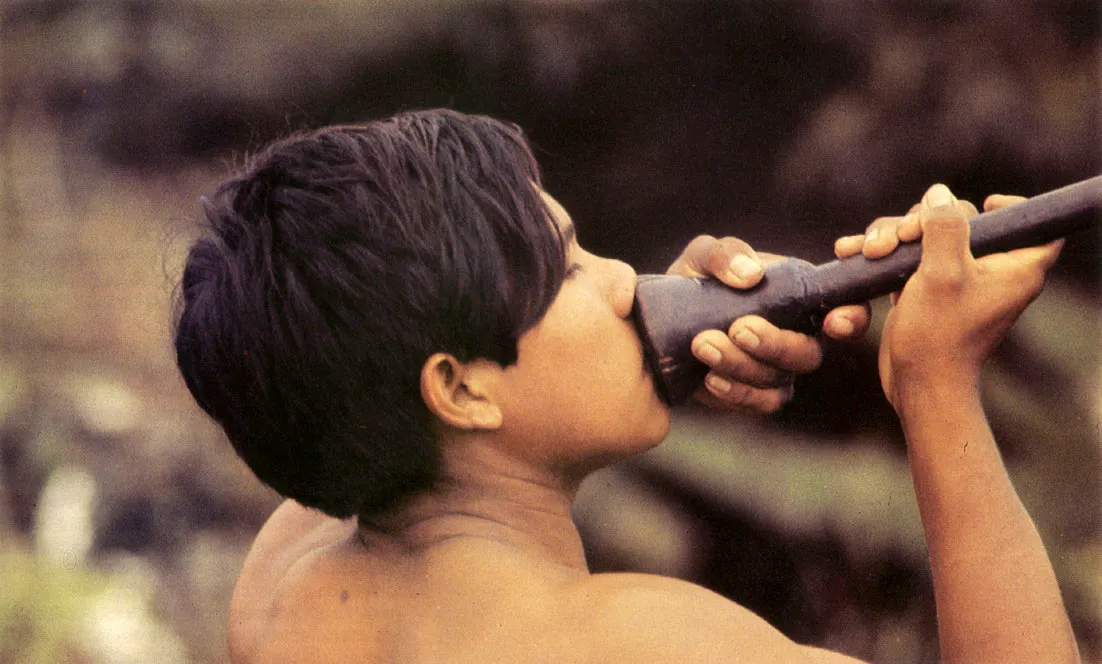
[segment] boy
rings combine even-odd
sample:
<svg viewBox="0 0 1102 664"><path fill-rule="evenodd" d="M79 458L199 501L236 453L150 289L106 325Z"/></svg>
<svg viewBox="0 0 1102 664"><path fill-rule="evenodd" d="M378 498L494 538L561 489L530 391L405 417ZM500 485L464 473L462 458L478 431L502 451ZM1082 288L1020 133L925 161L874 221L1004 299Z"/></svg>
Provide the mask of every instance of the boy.
<svg viewBox="0 0 1102 664"><path fill-rule="evenodd" d="M178 364L195 399L224 429L239 454L260 478L288 498L263 528L245 563L230 610L230 651L235 662L845 662L844 656L794 644L750 612L702 588L659 576L589 573L571 513L573 495L588 472L658 445L668 430L669 412L656 395L630 318L636 274L627 264L591 255L577 244L571 218L540 186L539 171L519 130L486 118L430 110L356 127L336 127L279 143L205 205L212 231L192 248L184 273L176 341ZM924 261L887 321L881 353L883 388L903 421L933 567L943 650L946 661L1076 661L1077 654L1048 559L1004 472L979 403L976 382L983 358L1041 286L1059 244L974 260L968 254L966 217L976 212L937 185L909 217L874 221L878 234L839 240L838 252L878 256L924 233ZM694 353L712 367L701 400L769 412L791 395L791 374L817 367L820 352L814 341L751 317L693 339ZM713 274L743 288L761 279L760 258L736 239L697 238L673 267L684 274ZM867 310L852 307L832 312L825 329L836 337L859 333L867 326ZM988 206L1008 205L1010 198L992 197Z"/></svg>

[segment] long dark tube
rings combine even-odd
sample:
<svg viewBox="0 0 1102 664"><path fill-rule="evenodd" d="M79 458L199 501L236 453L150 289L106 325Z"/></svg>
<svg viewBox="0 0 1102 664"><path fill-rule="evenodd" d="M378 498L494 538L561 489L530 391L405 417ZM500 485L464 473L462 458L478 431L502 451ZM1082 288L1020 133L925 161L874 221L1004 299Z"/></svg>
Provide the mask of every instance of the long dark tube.
<svg viewBox="0 0 1102 664"><path fill-rule="evenodd" d="M659 394L672 406L684 401L702 382L708 368L693 358L690 345L696 334L707 329L726 330L735 319L750 314L760 315L778 326L811 334L817 333L827 312L838 306L861 303L900 289L917 268L921 257L920 243L902 245L885 258L869 260L860 255L815 266L803 260L789 259L767 266L762 280L755 288L739 292L716 280L658 275L639 275L633 315ZM1042 244L1082 229L1097 227L1102 216L1102 176L1097 176L1026 200L1013 206L975 216L971 222L971 250L977 256Z"/></svg>

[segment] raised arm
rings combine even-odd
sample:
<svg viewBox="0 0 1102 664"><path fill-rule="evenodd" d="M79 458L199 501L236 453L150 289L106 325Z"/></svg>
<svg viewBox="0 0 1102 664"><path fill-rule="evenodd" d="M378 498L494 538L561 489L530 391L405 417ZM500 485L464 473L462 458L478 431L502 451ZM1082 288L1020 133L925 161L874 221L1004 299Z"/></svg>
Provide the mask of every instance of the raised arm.
<svg viewBox="0 0 1102 664"><path fill-rule="evenodd" d="M977 214L972 204L956 200L945 186L937 184L907 216L877 219L865 235L843 238L835 249L840 257L860 252L873 259L889 254L901 241L924 240L921 267L908 281L886 321L881 344L880 368L884 391L900 417L907 438L910 465L928 546L935 587L942 661L974 664L1079 662L1077 648L1050 562L1035 528L1011 484L983 412L978 385L982 363L1027 305L1040 293L1046 273L1059 255L1061 242L975 259L969 251L967 219ZM843 655L793 643L758 617L713 592L676 580L641 575L596 575L574 589L582 638L598 661L678 662L746 662L838 664L857 661ZM988 210L1014 203L1021 198L993 196L987 201Z"/></svg>
<svg viewBox="0 0 1102 664"><path fill-rule="evenodd" d="M910 466L928 546L935 590L942 657L945 662L1076 662L1080 659L1053 570L1035 527L1012 486L984 414L977 385L984 360L1026 306L1041 292L1046 272L1059 254L1060 242L976 259L969 252L967 220L976 210L939 185L911 217L921 225L923 253L920 269L908 282L886 322L880 352L880 369L884 392L899 415L907 440ZM988 209L1013 202L1011 197L991 197Z"/></svg>

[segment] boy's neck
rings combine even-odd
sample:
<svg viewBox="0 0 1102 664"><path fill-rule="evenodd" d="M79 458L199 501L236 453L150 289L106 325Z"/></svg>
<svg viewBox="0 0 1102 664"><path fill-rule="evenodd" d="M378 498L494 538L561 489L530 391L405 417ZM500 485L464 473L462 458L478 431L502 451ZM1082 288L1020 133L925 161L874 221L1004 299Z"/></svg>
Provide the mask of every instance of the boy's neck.
<svg viewBox="0 0 1102 664"><path fill-rule="evenodd" d="M457 538L479 538L515 547L518 551L570 569L588 573L582 542L572 518L572 504L579 482L544 469L538 469L487 446L473 444L450 448L445 456L446 479L439 489L417 497L394 513L373 521L377 528L361 524L361 538L368 542L382 537L410 552L423 552L443 542Z"/></svg>

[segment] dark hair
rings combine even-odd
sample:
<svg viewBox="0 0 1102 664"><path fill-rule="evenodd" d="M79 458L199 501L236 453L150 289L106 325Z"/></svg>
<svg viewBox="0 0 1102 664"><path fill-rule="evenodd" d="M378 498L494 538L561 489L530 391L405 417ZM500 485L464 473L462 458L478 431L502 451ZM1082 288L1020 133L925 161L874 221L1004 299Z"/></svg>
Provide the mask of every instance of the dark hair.
<svg viewBox="0 0 1102 664"><path fill-rule="evenodd" d="M449 352L462 361L485 357L505 366L515 362L517 338L541 319L563 282L563 241L538 190L540 172L526 140L518 127L485 117L437 110L406 113L384 121L332 127L277 142L256 158L243 174L224 183L204 206L209 231L189 249L178 300L175 342L178 367L195 400L225 431L237 452L261 480L283 495L337 517L381 515L413 494L434 488L444 473L430 415L418 391L421 366L432 353Z"/></svg>

